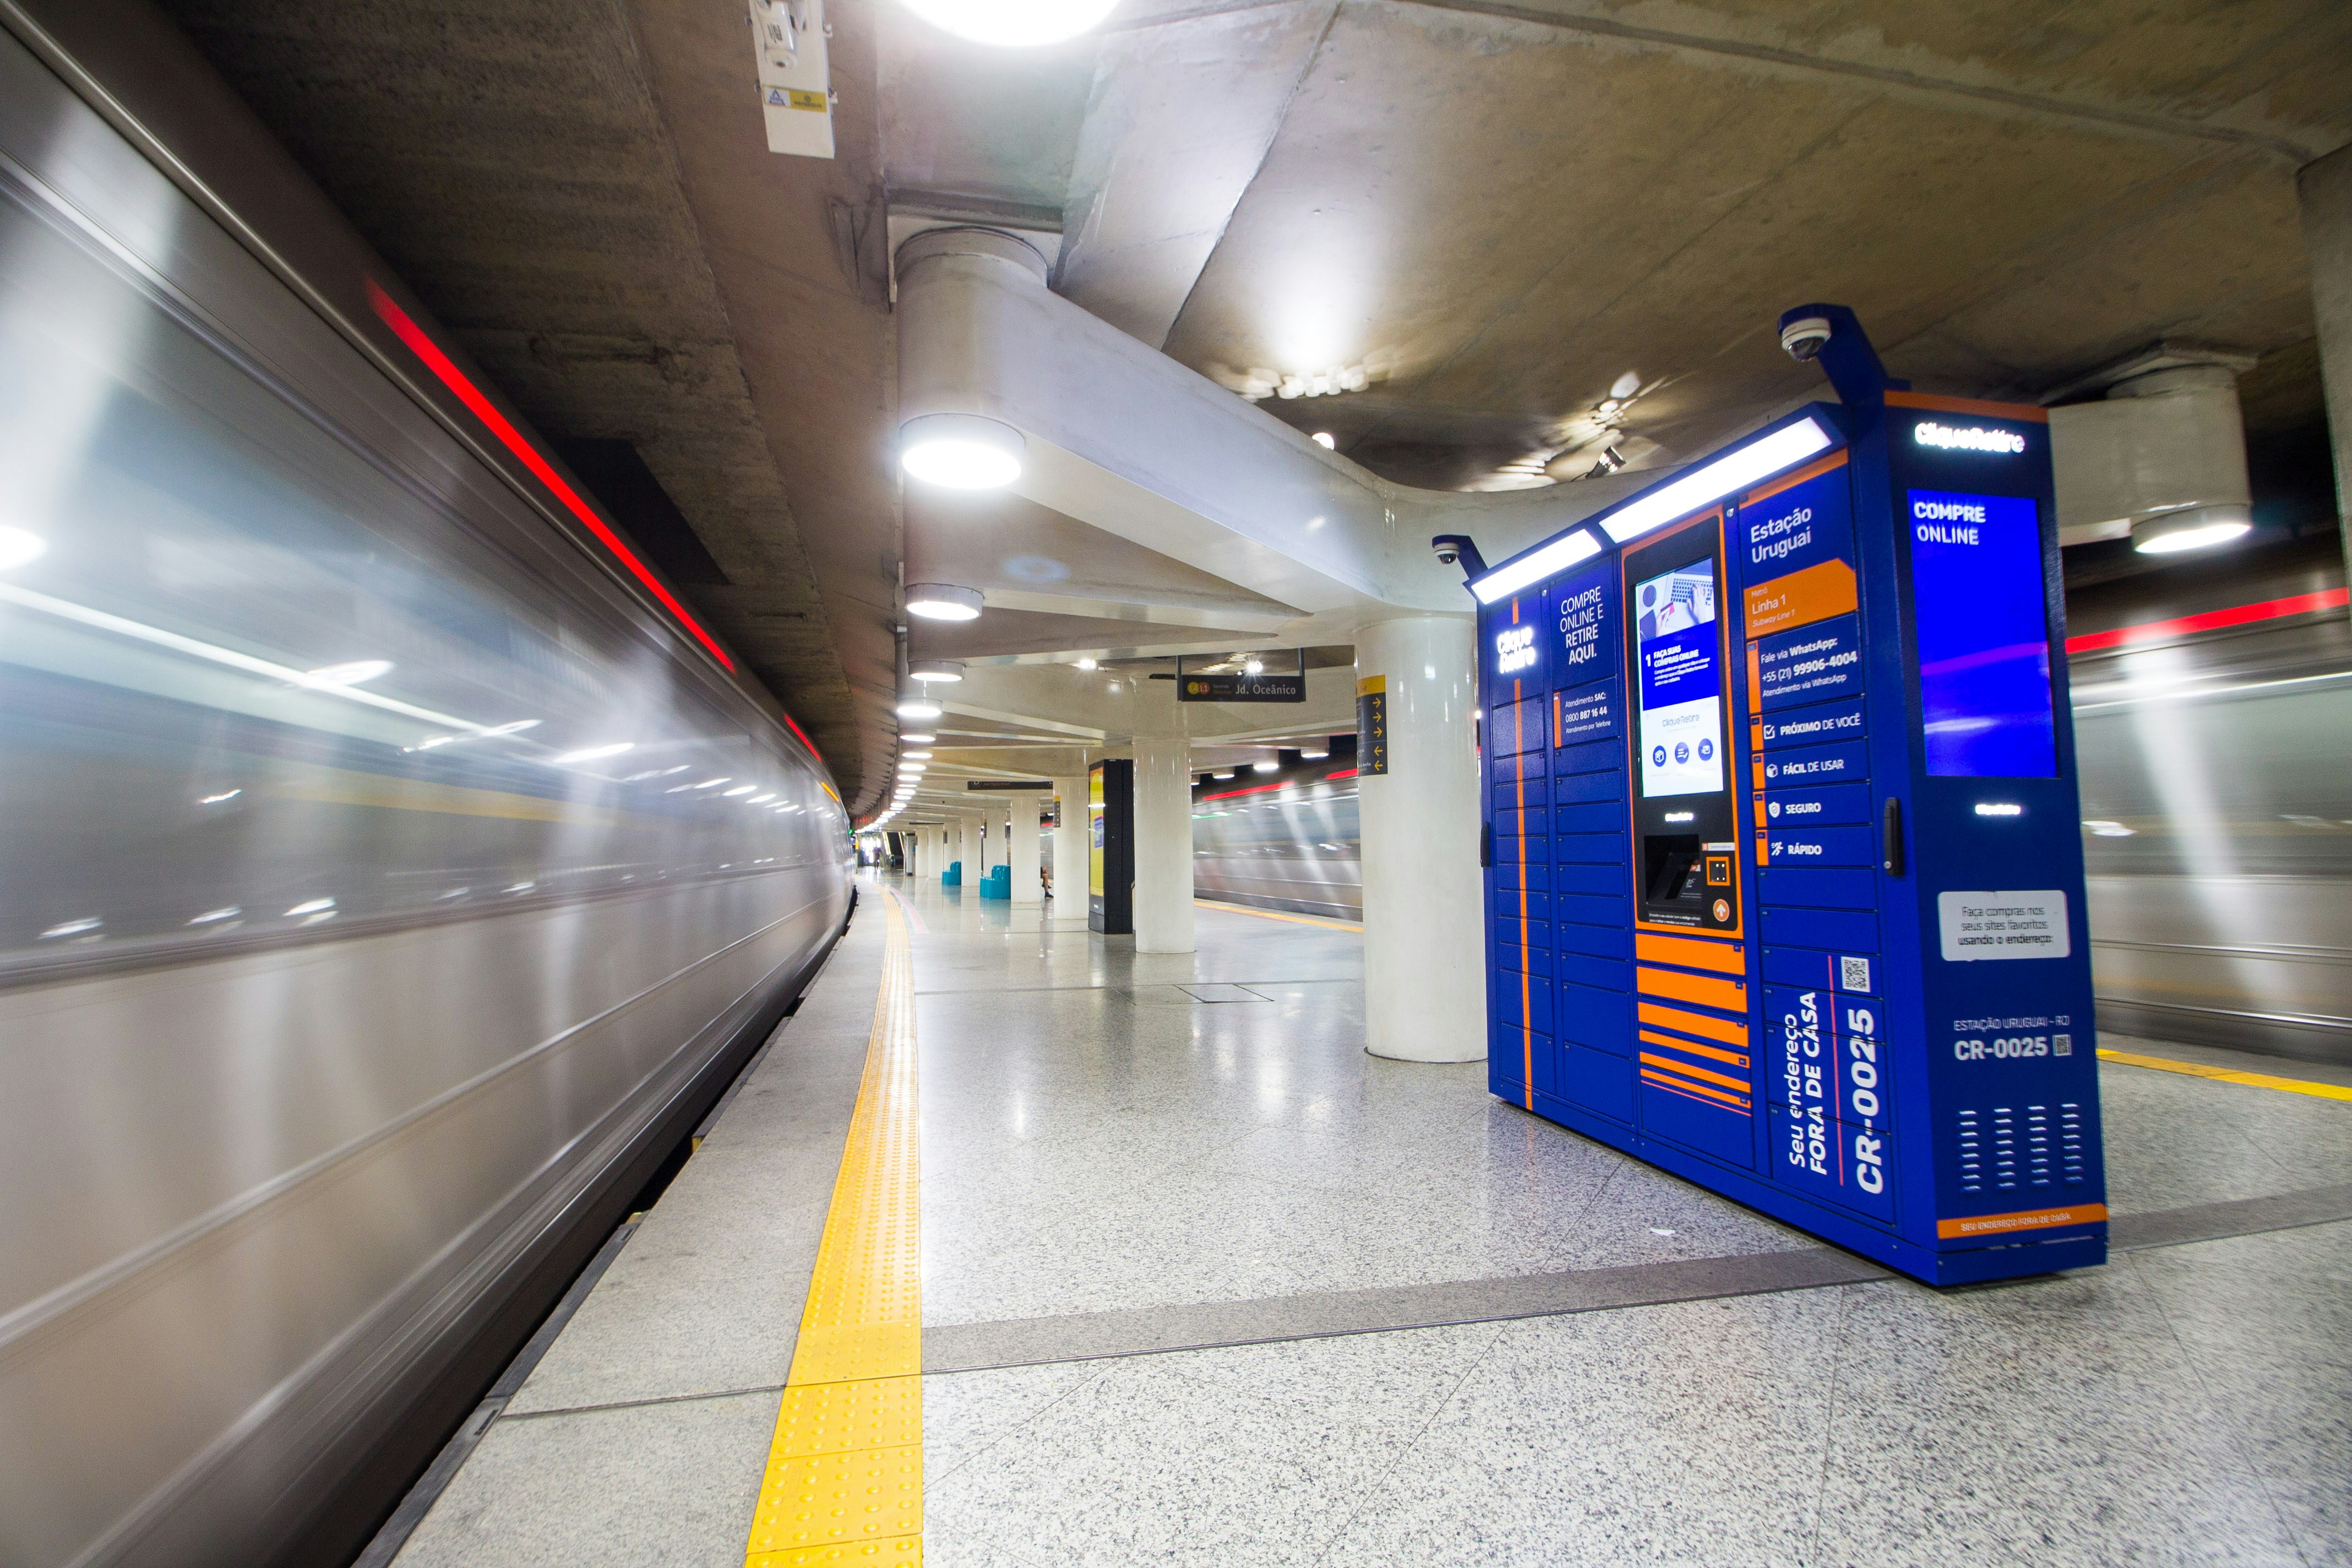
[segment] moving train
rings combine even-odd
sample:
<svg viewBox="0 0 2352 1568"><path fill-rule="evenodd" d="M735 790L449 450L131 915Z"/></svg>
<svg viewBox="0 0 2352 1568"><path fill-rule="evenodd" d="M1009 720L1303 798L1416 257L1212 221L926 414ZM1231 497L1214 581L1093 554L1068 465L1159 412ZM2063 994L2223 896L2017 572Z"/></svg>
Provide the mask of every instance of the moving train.
<svg viewBox="0 0 2352 1568"><path fill-rule="evenodd" d="M72 55L30 25L0 41L0 1561L14 1564L346 1563L780 1016L844 925L851 901L847 821L829 776L780 710L729 676L725 655L486 393L329 205L205 71Z"/></svg>
<svg viewBox="0 0 2352 1568"><path fill-rule="evenodd" d="M2095 976L2102 1029L2321 1060L2352 1063L2352 776L2346 747L2352 731L2352 634L2333 536L2324 535L2204 565L2194 593L2224 607L2185 616L2170 614L2179 571L2101 584L2076 619L2110 627L2070 639ZM1203 898L1355 921L1362 917L1353 757L1335 752L1331 760L1202 786L1194 797L1195 886Z"/></svg>

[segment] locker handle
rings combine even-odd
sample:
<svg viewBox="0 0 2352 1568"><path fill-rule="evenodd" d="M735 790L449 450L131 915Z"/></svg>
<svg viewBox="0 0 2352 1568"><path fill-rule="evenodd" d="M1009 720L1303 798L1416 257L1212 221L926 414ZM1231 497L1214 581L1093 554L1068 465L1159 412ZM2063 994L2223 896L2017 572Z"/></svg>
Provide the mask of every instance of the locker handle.
<svg viewBox="0 0 2352 1568"><path fill-rule="evenodd" d="M1493 837L1491 822L1482 822L1482 826L1479 864L1482 868L1491 868L1493 862Z"/></svg>
<svg viewBox="0 0 2352 1568"><path fill-rule="evenodd" d="M1882 868L1886 874L1898 878L1904 875L1905 864L1901 803L1899 797L1888 797L1885 802L1882 825L1883 856Z"/></svg>

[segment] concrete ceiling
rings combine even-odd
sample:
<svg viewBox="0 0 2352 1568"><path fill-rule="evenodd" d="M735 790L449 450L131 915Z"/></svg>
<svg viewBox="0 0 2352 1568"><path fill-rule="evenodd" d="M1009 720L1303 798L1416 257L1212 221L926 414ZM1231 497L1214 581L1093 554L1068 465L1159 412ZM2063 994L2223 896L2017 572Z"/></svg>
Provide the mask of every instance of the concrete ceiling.
<svg viewBox="0 0 2352 1568"><path fill-rule="evenodd" d="M625 441L692 529L724 581L696 581L650 552L824 752L854 810L887 788L898 531L897 484L885 449L891 393L874 116L844 117L837 161L774 158L764 150L743 14L723 5L643 7L551 0L411 0L349 8L288 0L165 0L172 16L542 434L557 443ZM836 72L872 79L873 51L853 12L833 44ZM865 252L834 243L836 203L853 240L870 225L876 242ZM626 528L631 510L607 490L599 496Z"/></svg>
<svg viewBox="0 0 2352 1568"><path fill-rule="evenodd" d="M1853 305L1897 374L1943 393L2032 398L2157 337L2207 339L2264 356L2247 385L2250 435L2311 420L2319 396L2294 172L2352 140L2352 8L2336 0L1709 1L1277 0L1226 5L1129 0L1097 35L1034 53L999 52L947 37L887 0L834 0L836 161L765 152L741 8L729 0L471 0L332 8L296 0L168 0L184 26L546 434L631 443L726 581L679 580L820 743L856 807L882 799L893 745L891 637L899 574L982 587L992 608L966 628L915 627L915 654L994 661L989 700L941 731L942 760L994 765L996 747L1100 745L1120 722L1097 690L1019 673L1016 661L1264 645L1286 607L1207 571L1024 500L961 503L902 492L889 458L896 410L885 214L972 216L1062 235L1052 286L1083 309L1396 481L1448 489L1540 484L1581 471L1604 445L1666 464L1819 387L1773 341L1778 310L1816 298ZM1352 391L1285 399L1275 387L1321 374ZM1597 411L1627 372L1640 389L1622 409Z"/></svg>

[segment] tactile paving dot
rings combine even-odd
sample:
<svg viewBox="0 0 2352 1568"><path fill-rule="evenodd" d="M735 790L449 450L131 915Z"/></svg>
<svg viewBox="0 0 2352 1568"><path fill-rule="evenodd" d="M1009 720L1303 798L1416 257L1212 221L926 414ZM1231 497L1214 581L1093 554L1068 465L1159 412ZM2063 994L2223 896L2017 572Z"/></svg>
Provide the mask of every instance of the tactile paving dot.
<svg viewBox="0 0 2352 1568"><path fill-rule="evenodd" d="M921 1379L916 1375L790 1386L784 1390L774 1435L772 1459L913 1445L921 1442Z"/></svg>
<svg viewBox="0 0 2352 1568"><path fill-rule="evenodd" d="M747 1568L919 1568L923 1560L922 1536L911 1535L860 1542L798 1548L771 1552L753 1552L747 1560Z"/></svg>
<svg viewBox="0 0 2352 1568"><path fill-rule="evenodd" d="M750 1542L751 1553L919 1533L922 1521L921 1446L771 1459Z"/></svg>

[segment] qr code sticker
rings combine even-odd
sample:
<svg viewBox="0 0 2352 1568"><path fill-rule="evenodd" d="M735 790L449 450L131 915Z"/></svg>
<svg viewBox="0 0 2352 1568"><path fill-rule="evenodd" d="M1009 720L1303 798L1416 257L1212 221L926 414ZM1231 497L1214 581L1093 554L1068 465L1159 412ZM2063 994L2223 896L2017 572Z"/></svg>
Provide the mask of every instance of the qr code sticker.
<svg viewBox="0 0 2352 1568"><path fill-rule="evenodd" d="M2056 1057L2069 1057L2072 1052L2072 1041L2070 1033L2056 1033L2052 1036L2052 1054Z"/></svg>
<svg viewBox="0 0 2352 1568"><path fill-rule="evenodd" d="M1840 989L1843 991L1866 993L1871 991L1870 960L1865 957L1841 954L1839 959L1840 972Z"/></svg>

